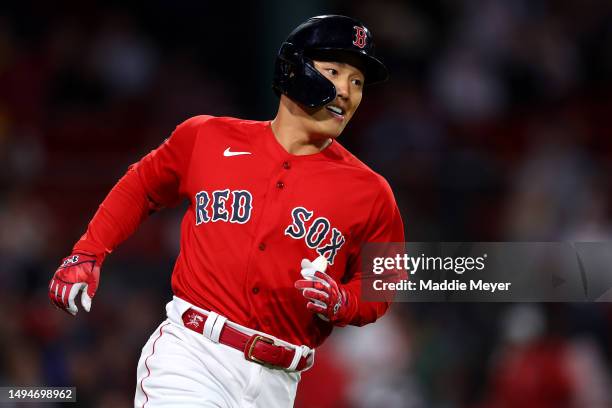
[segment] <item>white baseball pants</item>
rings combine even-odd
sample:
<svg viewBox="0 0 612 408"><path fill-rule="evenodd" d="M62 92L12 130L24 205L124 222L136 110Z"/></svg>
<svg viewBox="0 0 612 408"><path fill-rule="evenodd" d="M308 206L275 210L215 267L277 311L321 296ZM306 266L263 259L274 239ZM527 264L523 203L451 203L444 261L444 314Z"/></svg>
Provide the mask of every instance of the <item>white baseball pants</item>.
<svg viewBox="0 0 612 408"><path fill-rule="evenodd" d="M134 404L135 408L238 407L242 408L261 407L292 407L301 373L268 368L246 360L240 351L220 343L215 343L202 335L184 327L181 317L186 310L194 306L176 297L166 307L168 318L157 328L143 348L137 370L137 383Z"/></svg>

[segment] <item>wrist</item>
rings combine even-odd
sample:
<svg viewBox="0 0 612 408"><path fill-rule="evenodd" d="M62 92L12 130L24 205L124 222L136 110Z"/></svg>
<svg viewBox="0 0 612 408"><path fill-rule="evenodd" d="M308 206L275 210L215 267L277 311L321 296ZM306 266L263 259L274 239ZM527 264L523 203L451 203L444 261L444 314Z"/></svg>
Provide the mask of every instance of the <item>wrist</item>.
<svg viewBox="0 0 612 408"><path fill-rule="evenodd" d="M354 309L353 305L355 304L352 293L343 285L339 285L338 289L341 295L341 302L338 306L338 312L333 322L335 326L343 327L349 324L352 319L354 313Z"/></svg>
<svg viewBox="0 0 612 408"><path fill-rule="evenodd" d="M96 264L101 265L105 259L106 255L111 252L108 252L103 248L96 244L82 239L75 244L72 250L72 254L81 254L89 256L92 256L96 258Z"/></svg>

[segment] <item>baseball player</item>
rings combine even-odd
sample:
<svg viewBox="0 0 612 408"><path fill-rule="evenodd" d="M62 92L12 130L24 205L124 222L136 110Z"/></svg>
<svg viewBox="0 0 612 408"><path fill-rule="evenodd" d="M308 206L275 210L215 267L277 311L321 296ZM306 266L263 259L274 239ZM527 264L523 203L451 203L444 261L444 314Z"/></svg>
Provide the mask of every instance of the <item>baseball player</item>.
<svg viewBox="0 0 612 408"><path fill-rule="evenodd" d="M359 107L364 86L386 80L387 69L375 56L371 32L360 22L346 16L330 15L311 18L296 28L278 50L272 89L281 97L275 120L261 122L224 117L196 116L179 125L168 139L130 168L103 201L84 234L53 276L48 291L52 303L73 315L77 313L76 298L80 293L81 306L88 312L99 283L101 264L114 248L133 233L150 213L186 200L190 203L181 224L181 248L172 275L173 300L166 306L167 318L153 333L143 349L137 370L135 407L292 407L301 372L313 366L315 350L329 335L335 326L362 325L376 321L388 309L388 302L367 302L360 300L360 247L367 242L403 242L403 223L388 183L356 158L336 140Z"/></svg>

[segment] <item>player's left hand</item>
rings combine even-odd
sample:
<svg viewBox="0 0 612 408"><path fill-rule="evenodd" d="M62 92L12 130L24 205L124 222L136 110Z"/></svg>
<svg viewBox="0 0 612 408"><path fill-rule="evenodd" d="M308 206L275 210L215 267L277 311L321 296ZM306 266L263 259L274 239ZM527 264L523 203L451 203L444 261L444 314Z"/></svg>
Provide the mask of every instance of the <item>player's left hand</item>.
<svg viewBox="0 0 612 408"><path fill-rule="evenodd" d="M341 322L345 319L348 309L348 297L344 288L336 283L336 281L324 272L326 268L327 263L324 257L320 257L312 262L304 258L301 263L302 269L301 273L304 278L295 282L295 287L302 291L302 295L308 300L307 309L317 314L320 318L331 323L336 323Z"/></svg>

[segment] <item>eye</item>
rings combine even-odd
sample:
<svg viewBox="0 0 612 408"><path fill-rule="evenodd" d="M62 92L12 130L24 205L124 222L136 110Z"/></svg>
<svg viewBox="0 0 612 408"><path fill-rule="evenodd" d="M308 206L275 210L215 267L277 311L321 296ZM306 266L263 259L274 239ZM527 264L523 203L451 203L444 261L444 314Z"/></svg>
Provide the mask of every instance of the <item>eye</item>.
<svg viewBox="0 0 612 408"><path fill-rule="evenodd" d="M338 73L338 71L334 68L328 68L326 69L328 73L332 76L336 76Z"/></svg>
<svg viewBox="0 0 612 408"><path fill-rule="evenodd" d="M352 83L355 85L359 87L362 87L363 83L363 81L361 79L357 78L355 79L354 80L353 78Z"/></svg>

